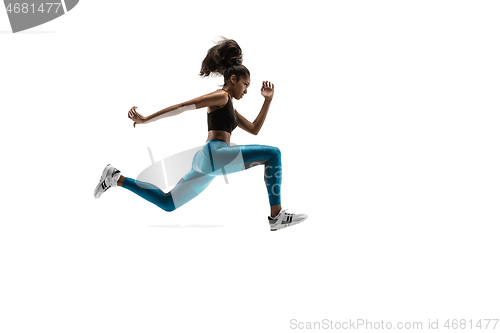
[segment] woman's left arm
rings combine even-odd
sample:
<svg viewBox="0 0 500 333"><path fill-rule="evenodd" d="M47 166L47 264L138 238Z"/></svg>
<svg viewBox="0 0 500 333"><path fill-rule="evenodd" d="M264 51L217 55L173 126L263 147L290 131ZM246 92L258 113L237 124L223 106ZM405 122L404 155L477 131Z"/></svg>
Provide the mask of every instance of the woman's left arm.
<svg viewBox="0 0 500 333"><path fill-rule="evenodd" d="M242 116L235 110L238 120L238 126L244 130L252 134L257 135L262 127L267 115L274 93L274 84L267 81L264 81L262 85L261 92L265 99L262 107L260 112L256 118L253 122L248 121L247 119Z"/></svg>

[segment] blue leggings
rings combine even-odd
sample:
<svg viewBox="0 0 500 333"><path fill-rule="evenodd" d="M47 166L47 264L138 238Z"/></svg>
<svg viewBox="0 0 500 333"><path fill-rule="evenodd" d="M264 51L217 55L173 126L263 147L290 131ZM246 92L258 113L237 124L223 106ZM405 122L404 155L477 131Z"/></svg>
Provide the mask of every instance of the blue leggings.
<svg viewBox="0 0 500 333"><path fill-rule="evenodd" d="M176 185L170 192L165 193L155 185L126 177L122 186L156 205L166 211L170 212L180 207L201 193L212 181L216 176L233 173L247 169L257 165L265 164L264 178L268 193L269 202L271 206L280 205L281 178L281 154L279 148L261 145L246 145L228 146L225 142L217 140L210 140L194 156L191 169Z"/></svg>

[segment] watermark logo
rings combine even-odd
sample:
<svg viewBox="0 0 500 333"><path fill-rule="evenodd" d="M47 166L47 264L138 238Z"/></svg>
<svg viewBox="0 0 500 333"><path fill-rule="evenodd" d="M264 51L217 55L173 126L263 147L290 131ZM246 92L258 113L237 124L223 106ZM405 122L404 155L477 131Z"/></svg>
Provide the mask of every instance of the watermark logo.
<svg viewBox="0 0 500 333"><path fill-rule="evenodd" d="M10 23L13 33L29 29L40 25L55 19L65 14L76 6L79 0L61 0L57 1L51 0L46 1L42 0L30 0L26 1L20 0L4 0L4 2Z"/></svg>
<svg viewBox="0 0 500 333"><path fill-rule="evenodd" d="M144 169L135 179L148 183L151 183L161 189L166 189L173 186L188 172L193 168L192 164L195 154L201 150L204 146L200 146L170 156L163 159L163 166L162 164L162 160L155 161L150 147L148 147L149 157L150 155L151 165ZM225 168L236 164L243 168L243 159L238 150L234 156L231 156L229 161L226 162ZM214 173L218 171L224 178L226 184L229 184L228 178L224 166L216 166L213 171ZM231 143L231 145L238 145Z"/></svg>

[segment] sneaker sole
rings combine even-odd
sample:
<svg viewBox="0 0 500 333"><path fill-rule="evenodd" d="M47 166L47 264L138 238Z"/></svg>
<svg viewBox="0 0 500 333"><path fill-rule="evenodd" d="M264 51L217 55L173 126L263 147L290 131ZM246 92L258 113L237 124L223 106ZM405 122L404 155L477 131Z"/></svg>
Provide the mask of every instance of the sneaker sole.
<svg viewBox="0 0 500 333"><path fill-rule="evenodd" d="M281 227L280 228L272 229L271 230L271 231L275 231L279 230L292 226L296 225L308 219L307 218L307 217L303 219L296 222L285 225L281 225Z"/></svg>
<svg viewBox="0 0 500 333"><path fill-rule="evenodd" d="M102 185L103 181L107 178L109 171L114 168L109 164L104 168L104 169L100 180L94 191L94 198L97 199L101 196L99 195L98 197L97 194L99 189ZM101 195L103 193L102 191Z"/></svg>

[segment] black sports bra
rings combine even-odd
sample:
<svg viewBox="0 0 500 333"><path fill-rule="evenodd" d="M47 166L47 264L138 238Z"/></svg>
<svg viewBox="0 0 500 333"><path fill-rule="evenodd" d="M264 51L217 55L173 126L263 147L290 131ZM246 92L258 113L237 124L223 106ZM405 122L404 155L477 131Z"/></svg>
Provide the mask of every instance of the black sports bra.
<svg viewBox="0 0 500 333"><path fill-rule="evenodd" d="M228 95L228 100L227 104L223 107L207 114L208 130L222 130L231 133L237 126L238 120L231 101L231 99Z"/></svg>

